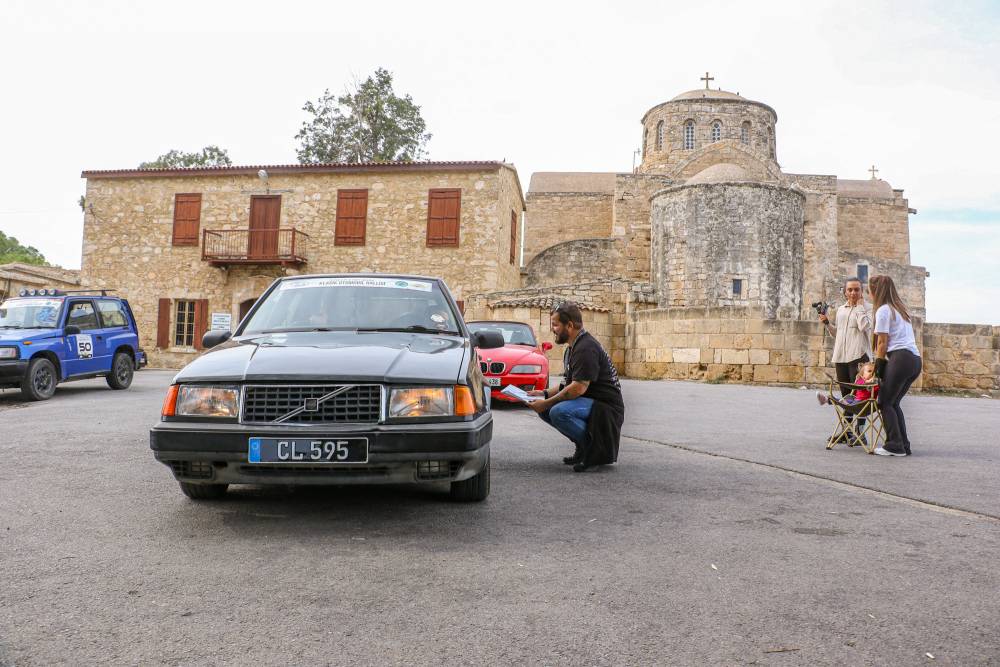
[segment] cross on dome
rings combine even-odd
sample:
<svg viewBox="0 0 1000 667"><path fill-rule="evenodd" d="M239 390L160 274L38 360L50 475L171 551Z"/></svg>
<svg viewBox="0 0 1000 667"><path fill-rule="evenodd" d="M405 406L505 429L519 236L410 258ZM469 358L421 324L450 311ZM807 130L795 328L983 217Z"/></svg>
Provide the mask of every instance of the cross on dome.
<svg viewBox="0 0 1000 667"><path fill-rule="evenodd" d="M871 173L871 179L874 180L876 179L876 173L880 170L876 169L874 165L872 165L872 166L868 171L872 172Z"/></svg>
<svg viewBox="0 0 1000 667"><path fill-rule="evenodd" d="M709 88L709 83L710 81L714 81L714 77L710 77L708 71L706 71L705 76L700 78L700 80L705 81L705 89L708 90Z"/></svg>

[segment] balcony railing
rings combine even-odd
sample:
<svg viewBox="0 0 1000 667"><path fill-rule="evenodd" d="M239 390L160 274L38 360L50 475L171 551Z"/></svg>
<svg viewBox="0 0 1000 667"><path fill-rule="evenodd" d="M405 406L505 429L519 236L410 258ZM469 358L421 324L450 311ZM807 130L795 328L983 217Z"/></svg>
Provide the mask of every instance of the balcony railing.
<svg viewBox="0 0 1000 667"><path fill-rule="evenodd" d="M235 264L277 264L299 266L307 262L306 254L309 235L293 228L284 229L246 229L224 230L203 230L202 259L216 266Z"/></svg>

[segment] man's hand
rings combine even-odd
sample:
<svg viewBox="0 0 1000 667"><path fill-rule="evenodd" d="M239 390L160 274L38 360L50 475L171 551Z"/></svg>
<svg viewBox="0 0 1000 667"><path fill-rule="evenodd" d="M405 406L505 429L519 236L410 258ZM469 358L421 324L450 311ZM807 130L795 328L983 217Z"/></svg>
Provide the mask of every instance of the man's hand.
<svg viewBox="0 0 1000 667"><path fill-rule="evenodd" d="M532 390L525 392L530 396L539 396L544 398L545 394L546 393L542 390Z"/></svg>
<svg viewBox="0 0 1000 667"><path fill-rule="evenodd" d="M553 403L551 399L545 399L537 401L526 404L539 415L552 407Z"/></svg>

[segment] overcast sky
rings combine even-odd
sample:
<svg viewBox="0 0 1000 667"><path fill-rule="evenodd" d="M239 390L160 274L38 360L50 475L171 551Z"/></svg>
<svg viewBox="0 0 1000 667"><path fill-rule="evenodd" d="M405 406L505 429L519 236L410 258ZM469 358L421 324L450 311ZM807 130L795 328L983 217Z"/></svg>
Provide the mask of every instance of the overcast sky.
<svg viewBox="0 0 1000 667"><path fill-rule="evenodd" d="M805 2L565 3L241 2L56 2L5 0L0 9L0 50L5 94L0 109L0 230L40 249L51 262L78 269L83 216L76 202L84 190L81 170L134 167L173 148L192 151L213 143L227 149L235 164L295 163L295 135L304 119L302 104L382 66L394 73L397 92L409 93L420 106L430 129L429 159L505 159L516 164L525 189L533 171L629 171L640 137L639 120L648 108L703 83L698 80L709 69L716 85L770 105L778 112L777 155L784 171L866 179L871 164L896 188L903 188L917 214L911 217L912 262L928 268L927 299L930 321L1000 323L1000 2Z"/></svg>

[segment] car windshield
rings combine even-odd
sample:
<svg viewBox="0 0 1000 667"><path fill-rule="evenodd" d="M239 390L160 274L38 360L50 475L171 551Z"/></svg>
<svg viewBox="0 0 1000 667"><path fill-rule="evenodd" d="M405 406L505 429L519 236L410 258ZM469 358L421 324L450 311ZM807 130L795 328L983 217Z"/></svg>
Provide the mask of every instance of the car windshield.
<svg viewBox="0 0 1000 667"><path fill-rule="evenodd" d="M335 330L404 330L435 333L459 333L459 327L454 313L445 295L436 282L394 278L327 277L284 280L270 292L243 329L242 334L290 331Z"/></svg>
<svg viewBox="0 0 1000 667"><path fill-rule="evenodd" d="M59 317L64 300L60 298L16 298L7 300L0 304L0 329L18 329L55 328L58 324Z"/></svg>
<svg viewBox="0 0 1000 667"><path fill-rule="evenodd" d="M535 346L537 345L533 332L529 326L525 324L500 322L480 322L468 324L470 331L476 333L488 331L497 332L502 335L506 344L515 344Z"/></svg>

